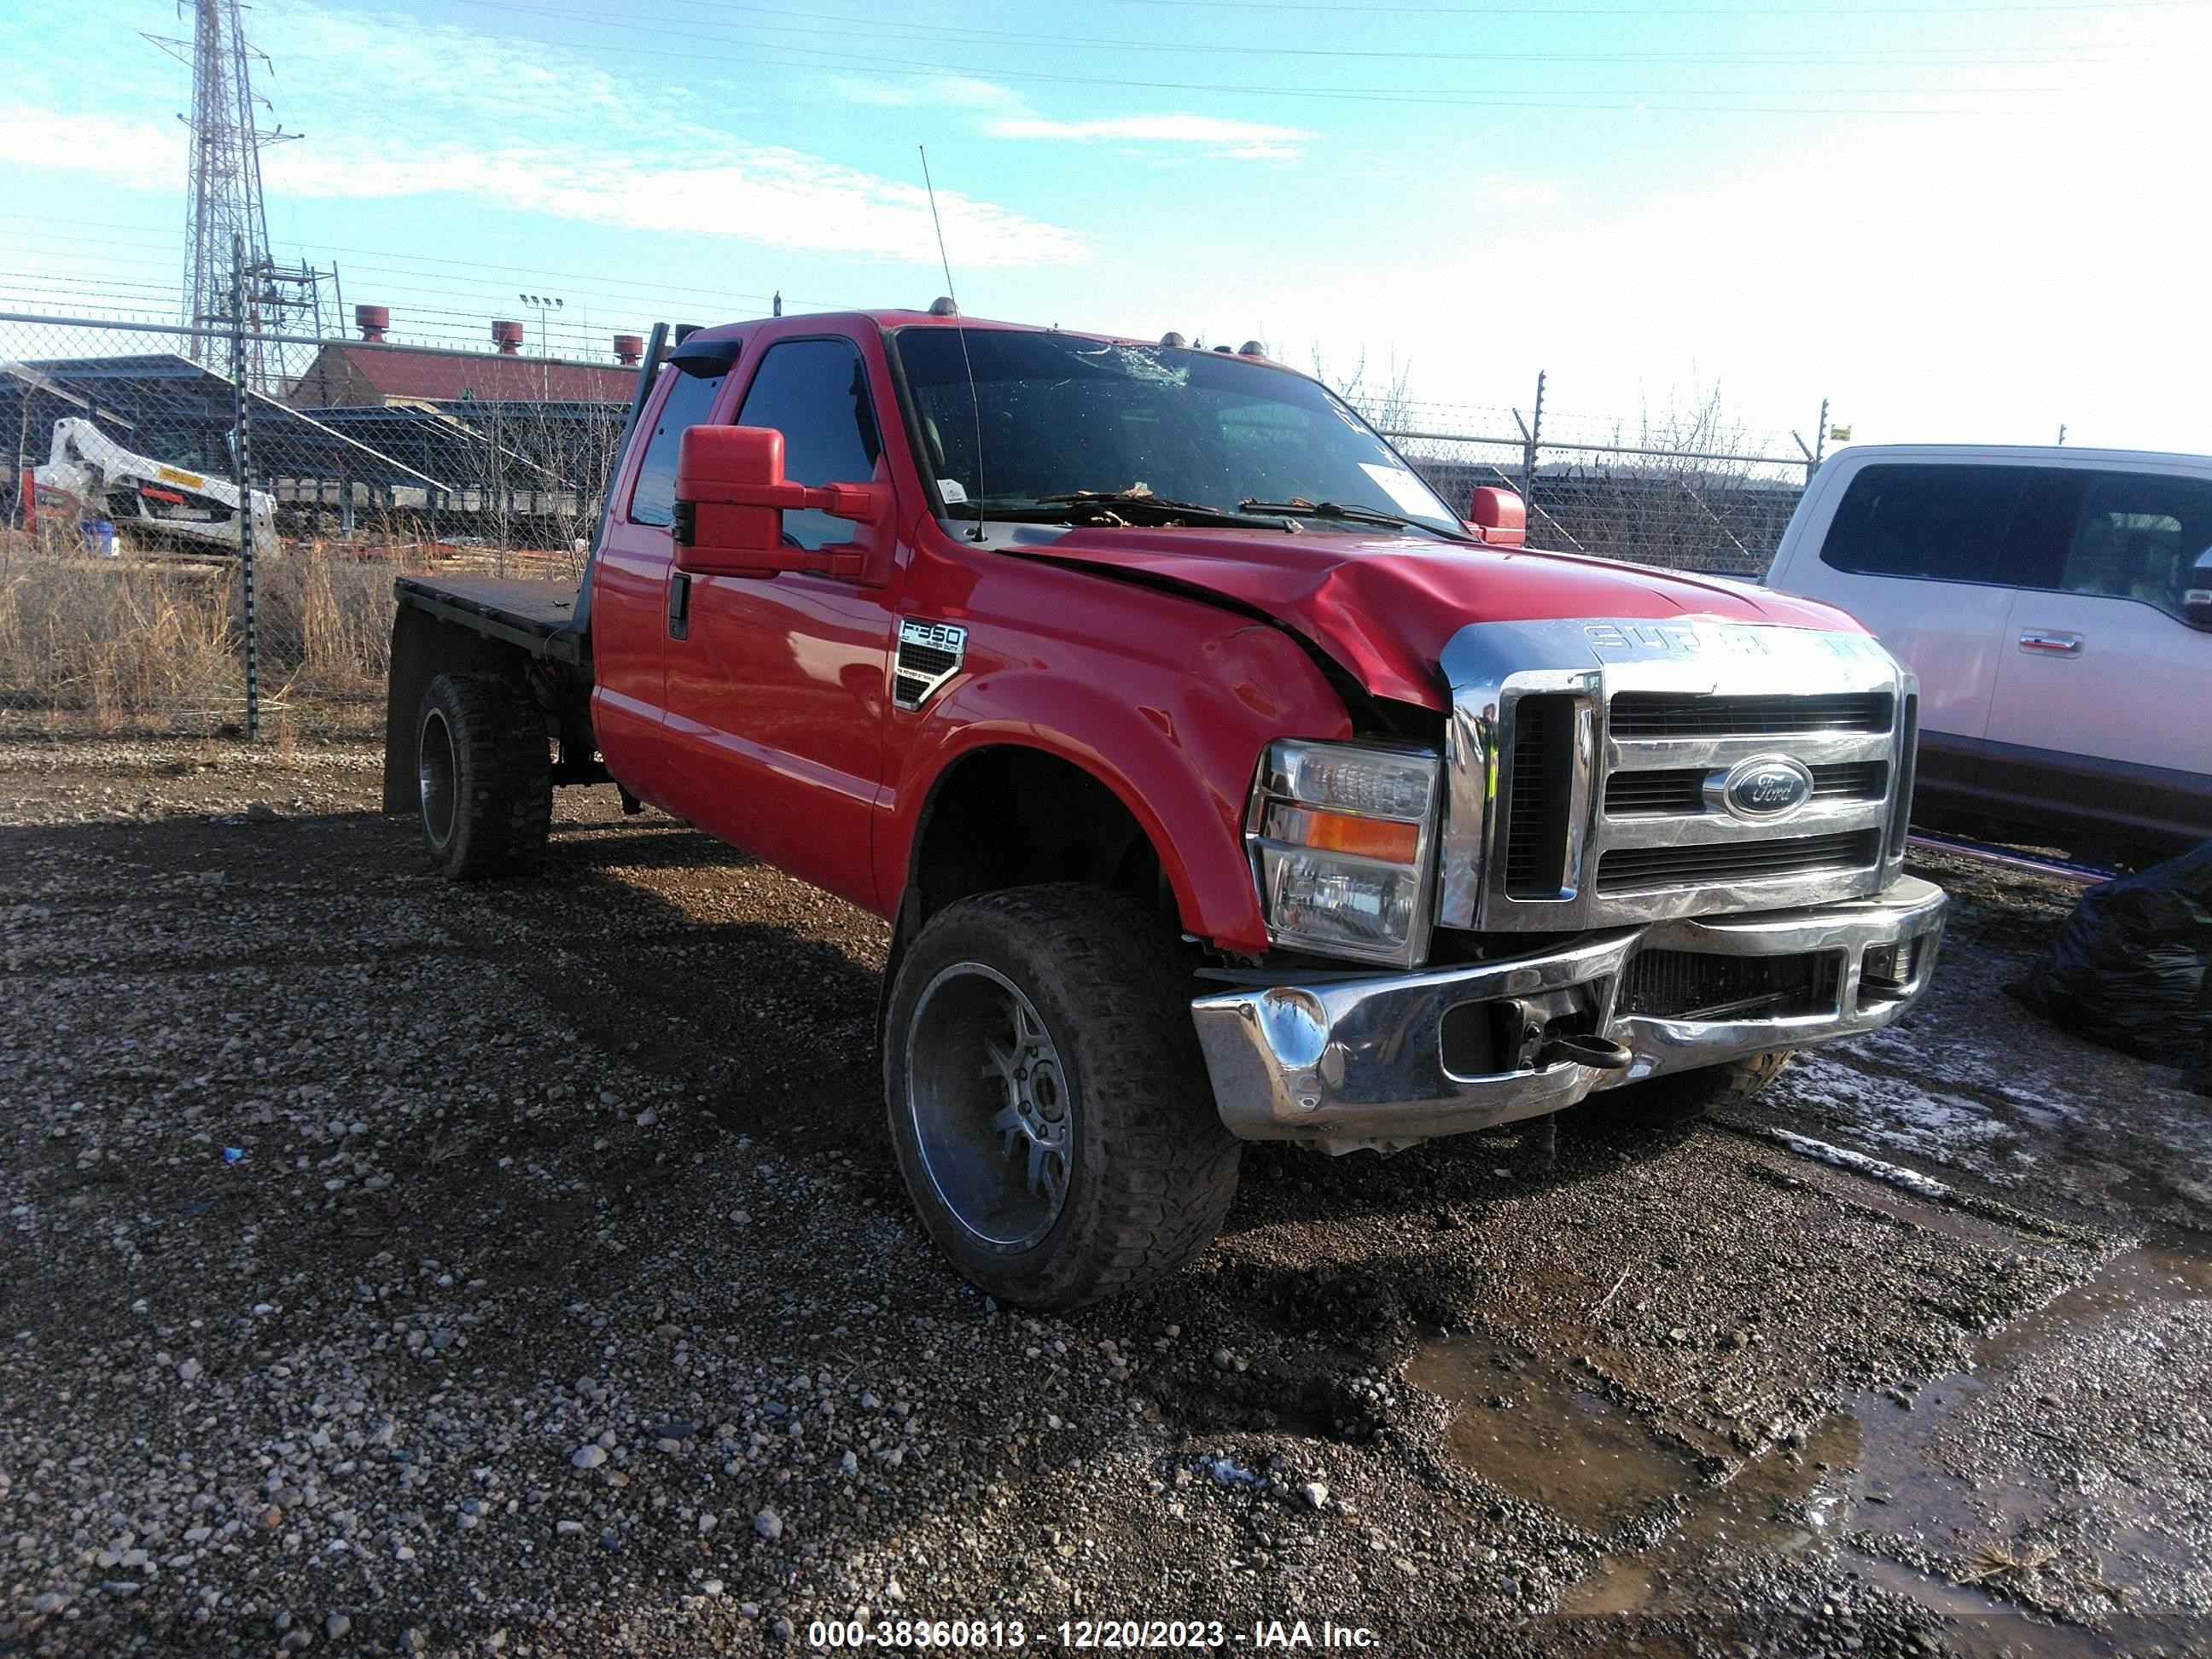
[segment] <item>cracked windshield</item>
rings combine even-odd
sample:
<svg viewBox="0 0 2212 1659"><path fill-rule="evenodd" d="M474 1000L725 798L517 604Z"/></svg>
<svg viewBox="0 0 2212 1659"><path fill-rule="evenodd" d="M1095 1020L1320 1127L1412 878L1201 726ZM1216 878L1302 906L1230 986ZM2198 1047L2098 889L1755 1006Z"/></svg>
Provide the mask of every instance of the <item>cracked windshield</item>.
<svg viewBox="0 0 2212 1659"><path fill-rule="evenodd" d="M1397 527L1457 535L1459 519L1361 420L1317 382L1262 362L1205 349L1119 344L1064 335L933 327L904 329L892 337L915 405L924 471L935 480L951 517L1012 520L1159 522L1165 514L1298 522L1325 529L1333 519L1367 530Z"/></svg>

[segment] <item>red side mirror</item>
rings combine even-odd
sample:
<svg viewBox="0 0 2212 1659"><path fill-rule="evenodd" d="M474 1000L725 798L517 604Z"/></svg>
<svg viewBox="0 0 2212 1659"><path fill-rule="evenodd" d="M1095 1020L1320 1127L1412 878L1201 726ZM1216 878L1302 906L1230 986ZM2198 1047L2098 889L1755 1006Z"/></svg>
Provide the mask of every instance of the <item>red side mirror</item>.
<svg viewBox="0 0 2212 1659"><path fill-rule="evenodd" d="M785 570L818 570L838 575L862 575L864 549L857 544L810 550L785 543L783 519L785 512L811 509L871 525L889 518L890 487L871 482L809 487L784 479L784 434L774 428L693 426L679 440L672 530L678 569L694 574L767 574Z"/></svg>
<svg viewBox="0 0 2212 1659"><path fill-rule="evenodd" d="M784 440L781 432L771 428L696 426L684 432L679 441L672 530L678 568L698 574L774 569L769 559L782 552L783 510L800 504L783 477Z"/></svg>
<svg viewBox="0 0 2212 1659"><path fill-rule="evenodd" d="M1526 541L1526 507L1521 495L1509 489L1484 485L1472 490L1468 522L1485 543L1501 545L1523 545Z"/></svg>

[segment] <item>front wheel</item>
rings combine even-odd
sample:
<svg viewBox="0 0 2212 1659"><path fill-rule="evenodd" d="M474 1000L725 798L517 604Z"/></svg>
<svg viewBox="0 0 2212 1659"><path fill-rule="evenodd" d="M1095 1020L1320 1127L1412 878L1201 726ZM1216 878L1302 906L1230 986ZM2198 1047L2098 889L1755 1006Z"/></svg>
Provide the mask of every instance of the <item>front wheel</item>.
<svg viewBox="0 0 2212 1659"><path fill-rule="evenodd" d="M1785 1050L1667 1074L1589 1096L1574 1115L1590 1127L1665 1126L1687 1122L1705 1115L1712 1108L1750 1098L1770 1085L1791 1060L1794 1051Z"/></svg>
<svg viewBox="0 0 2212 1659"><path fill-rule="evenodd" d="M963 899L933 917L900 961L887 1010L884 1049L890 1127L904 1182L927 1231L963 1275L994 1297L1029 1308L1066 1310L1178 1272L1212 1242L1234 1194L1240 1147L1217 1116L1190 1015L1183 948L1176 937L1133 902L1101 887L1048 884Z"/></svg>

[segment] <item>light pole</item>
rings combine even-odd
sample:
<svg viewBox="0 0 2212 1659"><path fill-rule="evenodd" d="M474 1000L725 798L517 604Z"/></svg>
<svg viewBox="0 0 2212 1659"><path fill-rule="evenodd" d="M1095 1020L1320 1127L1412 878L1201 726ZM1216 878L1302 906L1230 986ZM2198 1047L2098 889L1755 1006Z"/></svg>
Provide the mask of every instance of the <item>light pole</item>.
<svg viewBox="0 0 2212 1659"><path fill-rule="evenodd" d="M564 309L564 301L558 297L522 293L517 296L523 303L537 311L540 327L541 357L550 356L547 340L547 319L549 313Z"/></svg>
<svg viewBox="0 0 2212 1659"><path fill-rule="evenodd" d="M541 400L550 402L550 349L547 339L547 318L549 313L564 309L564 301L562 298L520 292L519 298L523 303L537 311L540 327L541 384Z"/></svg>

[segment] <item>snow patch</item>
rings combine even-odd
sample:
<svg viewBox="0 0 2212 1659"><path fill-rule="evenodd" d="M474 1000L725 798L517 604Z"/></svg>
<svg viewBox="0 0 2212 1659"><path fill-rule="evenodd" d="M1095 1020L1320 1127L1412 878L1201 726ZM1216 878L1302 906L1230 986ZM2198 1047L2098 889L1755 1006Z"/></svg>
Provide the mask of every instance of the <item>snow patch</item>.
<svg viewBox="0 0 2212 1659"><path fill-rule="evenodd" d="M1948 1185L1909 1169L1784 1129L1768 1127L1759 1133L1795 1154L1875 1179L1924 1198L1939 1199L1948 1197L1953 1189Z"/></svg>

